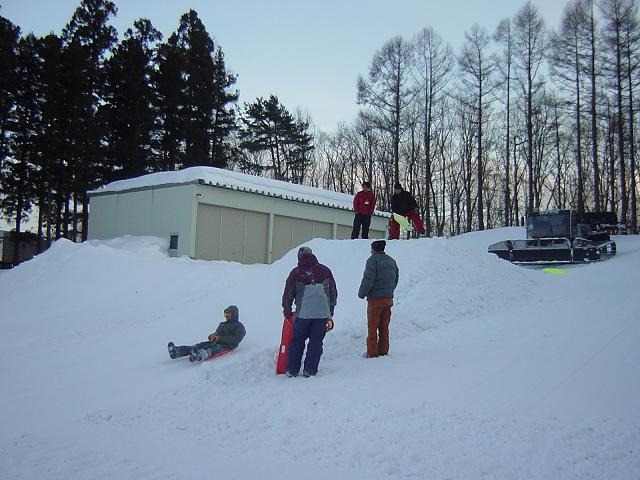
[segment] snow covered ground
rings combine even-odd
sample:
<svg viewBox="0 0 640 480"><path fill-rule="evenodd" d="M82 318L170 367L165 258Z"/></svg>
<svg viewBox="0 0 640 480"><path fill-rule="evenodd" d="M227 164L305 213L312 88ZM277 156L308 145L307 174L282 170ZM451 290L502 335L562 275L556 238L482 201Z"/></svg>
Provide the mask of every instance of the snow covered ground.
<svg viewBox="0 0 640 480"><path fill-rule="evenodd" d="M0 353L0 479L283 479L623 479L640 479L640 237L617 237L618 256L604 263L569 268L563 277L514 266L485 252L490 242L524 235L520 229L502 229L449 238L390 242L387 250L398 262L401 276L391 323L391 356L363 360L366 304L356 296L370 242L313 240L307 244L334 273L339 291L335 330L328 334L317 377L291 379L273 374L281 326L280 298L286 276L295 263L295 250L272 265L244 265L168 257L159 238L128 238L80 244L59 241L47 252L0 277L0 334L4 345ZM237 304L248 335L234 354L201 365L168 358L166 342L189 343L205 339L223 318L222 311L229 304Z"/></svg>

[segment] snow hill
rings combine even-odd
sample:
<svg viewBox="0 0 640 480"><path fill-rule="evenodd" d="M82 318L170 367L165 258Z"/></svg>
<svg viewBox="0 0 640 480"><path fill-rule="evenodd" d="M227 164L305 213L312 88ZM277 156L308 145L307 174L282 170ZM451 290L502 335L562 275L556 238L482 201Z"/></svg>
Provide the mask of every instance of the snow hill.
<svg viewBox="0 0 640 480"><path fill-rule="evenodd" d="M485 252L491 242L523 235L521 228L477 232L451 239L439 238L389 242L387 250L398 262L401 277L392 317L390 357L365 360L366 304L355 296L370 248L367 240L315 240L308 243L321 262L333 269L339 291L335 330L328 334L317 377L291 379L273 374L281 326L280 300L285 279L295 262L296 250L272 265L245 265L168 257L161 239L132 237L75 244L61 239L45 253L11 271L0 272L0 386L0 479L13 479L314 479L640 479L640 321L640 237L617 237L618 256L600 264L568 267L564 277L515 266ZM191 343L204 339L223 319L222 310L231 303L237 305L248 335L234 354L201 365L168 358L166 342Z"/></svg>

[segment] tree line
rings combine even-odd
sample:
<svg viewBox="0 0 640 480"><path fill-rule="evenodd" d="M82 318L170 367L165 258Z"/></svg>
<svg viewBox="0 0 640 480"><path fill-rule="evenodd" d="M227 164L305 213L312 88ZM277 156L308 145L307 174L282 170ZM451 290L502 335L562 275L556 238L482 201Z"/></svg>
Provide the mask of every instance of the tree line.
<svg viewBox="0 0 640 480"><path fill-rule="evenodd" d="M396 179L417 197L428 235L449 235L476 230L521 224L527 213L535 210L573 208L580 212L609 210L617 213L619 220L637 231L638 90L640 79L640 32L636 0L572 0L567 4L558 29L548 29L533 2L526 2L512 18L504 18L492 31L475 24L466 33L461 47L457 52L430 26L408 39L398 36L389 40L374 54L368 73L357 82L357 101L363 108L352 124L341 125L336 132L316 137L315 184L352 193L362 181L371 179L383 207L387 206Z"/></svg>
<svg viewBox="0 0 640 480"><path fill-rule="evenodd" d="M4 216L14 221L18 233L31 212L38 210L38 237L86 239L88 215L88 191L111 181L155 172L204 165L226 168L236 165L259 174L269 174L279 179L302 181L312 144L308 122L291 114L275 96L238 106L239 91L233 89L238 77L227 70L223 50L215 42L194 10L188 11L179 19L178 29L165 40L148 19L137 19L120 40L110 21L117 13L117 6L109 0L83 0L60 35L52 33L43 37L21 34L21 28L0 15L0 208Z"/></svg>
<svg viewBox="0 0 640 480"><path fill-rule="evenodd" d="M636 231L638 174L636 164L640 42L637 0L570 0L556 29L547 27L535 5L528 0L512 18L505 18L491 30L476 24L467 29L461 46L456 52L433 27L426 27L411 38L395 37L383 44L372 58L369 71L358 79L354 95L361 108L356 119L329 132L317 131L308 115L288 112L275 95L237 106L236 76L226 70L224 54L192 9L180 18L178 29L165 41L147 19L137 20L120 41L109 21L118 11L110 0L83 0L61 35L21 36L19 28L0 16L0 113L1 209L14 219L19 232L21 220L37 205L39 233L76 239L86 234L87 191L112 180L196 165L211 165L354 194L364 180L372 183L380 209L386 210L396 181L416 196L428 235L447 235L521 223L529 211L553 208L573 208L581 212L610 210Z"/></svg>

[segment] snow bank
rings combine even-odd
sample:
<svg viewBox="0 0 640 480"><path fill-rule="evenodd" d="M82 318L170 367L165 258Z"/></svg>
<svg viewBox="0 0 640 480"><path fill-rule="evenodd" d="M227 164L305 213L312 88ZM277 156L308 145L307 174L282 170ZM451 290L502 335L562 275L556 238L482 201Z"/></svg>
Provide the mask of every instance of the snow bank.
<svg viewBox="0 0 640 480"><path fill-rule="evenodd" d="M627 479L640 477L640 379L638 375L640 248L638 237L618 237L618 256L604 263L569 268L563 277L514 266L486 253L487 244L519 234L519 228L475 233L453 238L388 242L387 252L398 261L401 278L395 299L391 329L391 356L364 361L366 306L356 295L370 243L363 240L315 240L308 243L321 262L332 268L339 290L335 330L327 335L318 377L291 379L273 375L281 325L280 300L285 279L296 260L295 249L272 265L246 265L168 257L162 239L133 237L77 244L59 240L50 250L0 277L0 333L6 344L0 352L1 374L0 478L31 479L171 478L202 475L246 479L304 475L306 479L347 478ZM236 303L248 335L234 354L200 365L167 358L166 342L189 343L204 339L222 320L222 310Z"/></svg>

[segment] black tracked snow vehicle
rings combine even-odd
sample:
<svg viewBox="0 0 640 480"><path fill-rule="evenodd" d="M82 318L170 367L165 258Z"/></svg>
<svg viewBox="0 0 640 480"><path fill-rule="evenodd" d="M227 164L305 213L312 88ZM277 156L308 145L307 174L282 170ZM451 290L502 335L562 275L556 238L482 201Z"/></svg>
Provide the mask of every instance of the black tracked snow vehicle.
<svg viewBox="0 0 640 480"><path fill-rule="evenodd" d="M598 229L598 214L591 214L587 218L578 216L574 210L551 210L531 213L527 218L526 240L505 240L488 246L488 252L493 253L501 258L517 264L535 264L582 263L599 261L612 257L616 252L616 245L607 232Z"/></svg>

